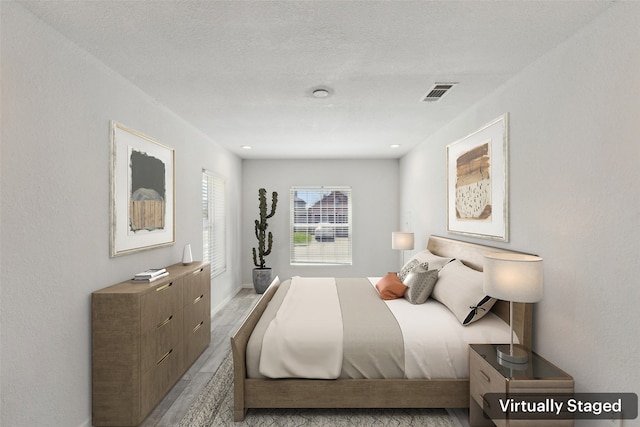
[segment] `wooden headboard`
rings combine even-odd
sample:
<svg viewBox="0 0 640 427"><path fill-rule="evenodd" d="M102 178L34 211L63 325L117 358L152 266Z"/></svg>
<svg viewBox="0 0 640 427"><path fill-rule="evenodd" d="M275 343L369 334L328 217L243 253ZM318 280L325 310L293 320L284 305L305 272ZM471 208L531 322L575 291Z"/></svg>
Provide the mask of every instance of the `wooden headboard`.
<svg viewBox="0 0 640 427"><path fill-rule="evenodd" d="M485 254L498 252L517 253L523 253L515 251L472 243L464 242L452 239L431 235L428 240L427 249L433 253L440 256L453 257L461 261L469 267L479 271L483 271L484 259ZM532 304L524 303L514 303L514 332L518 337L520 344L531 350L532 340L532 316L533 308ZM509 301L498 300L491 311L508 323L509 323Z"/></svg>

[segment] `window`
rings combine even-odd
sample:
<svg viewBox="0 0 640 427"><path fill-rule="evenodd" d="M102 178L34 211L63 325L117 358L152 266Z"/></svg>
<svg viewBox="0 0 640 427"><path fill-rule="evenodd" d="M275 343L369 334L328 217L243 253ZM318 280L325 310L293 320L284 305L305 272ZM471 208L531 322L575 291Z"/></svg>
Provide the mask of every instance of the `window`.
<svg viewBox="0 0 640 427"><path fill-rule="evenodd" d="M292 187L290 191L290 249L291 265L352 265L352 226L351 187Z"/></svg>
<svg viewBox="0 0 640 427"><path fill-rule="evenodd" d="M203 170L202 177L202 207L203 229L203 260L211 263L211 276L213 277L220 274L226 270L226 241L225 208L225 181L218 176L206 170Z"/></svg>

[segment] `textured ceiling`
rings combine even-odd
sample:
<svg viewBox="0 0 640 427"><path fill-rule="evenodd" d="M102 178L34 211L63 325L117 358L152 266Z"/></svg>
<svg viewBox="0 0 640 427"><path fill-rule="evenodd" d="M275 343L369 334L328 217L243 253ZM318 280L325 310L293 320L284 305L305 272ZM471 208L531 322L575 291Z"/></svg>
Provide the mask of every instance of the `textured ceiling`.
<svg viewBox="0 0 640 427"><path fill-rule="evenodd" d="M602 13L612 1L535 1L221 1L46 1L21 1L21 5L220 144L244 158L392 158L401 156L428 136ZM459 82L449 94L436 103L419 102L435 82ZM331 96L318 100L310 92L320 85L331 89ZM249 144L253 150L240 149ZM402 145L392 150L390 144Z"/></svg>

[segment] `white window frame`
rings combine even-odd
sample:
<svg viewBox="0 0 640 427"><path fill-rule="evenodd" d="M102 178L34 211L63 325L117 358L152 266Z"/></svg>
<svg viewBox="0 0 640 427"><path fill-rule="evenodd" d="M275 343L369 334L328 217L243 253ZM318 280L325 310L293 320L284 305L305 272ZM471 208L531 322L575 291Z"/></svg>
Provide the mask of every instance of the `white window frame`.
<svg viewBox="0 0 640 427"><path fill-rule="evenodd" d="M226 192L226 182L221 176L213 172L203 169L202 172L202 209L203 231L203 260L210 262L212 278L221 274L226 271L227 265L226 255L227 251L226 244L226 210L225 206Z"/></svg>
<svg viewBox="0 0 640 427"><path fill-rule="evenodd" d="M308 265L319 266L352 265L352 241L353 237L352 214L352 192L351 187L341 186L312 187L308 186L292 186L290 190L290 265ZM347 197L347 205L341 204L336 204L336 197L331 198L332 193L341 193ZM322 205L320 201L325 197L329 197L333 205ZM306 238L301 238L306 232Z"/></svg>

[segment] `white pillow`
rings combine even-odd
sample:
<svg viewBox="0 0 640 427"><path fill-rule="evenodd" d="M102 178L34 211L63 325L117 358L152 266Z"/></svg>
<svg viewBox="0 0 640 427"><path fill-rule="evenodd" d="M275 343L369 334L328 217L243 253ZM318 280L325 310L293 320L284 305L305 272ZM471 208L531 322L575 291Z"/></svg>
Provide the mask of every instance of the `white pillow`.
<svg viewBox="0 0 640 427"><path fill-rule="evenodd" d="M483 290L483 273L472 269L466 266L459 260L453 260L442 268L439 273L439 277L431 296L436 300L447 306L450 310L463 325L467 325L478 320L488 313L491 308L495 303L496 299L486 295Z"/></svg>

